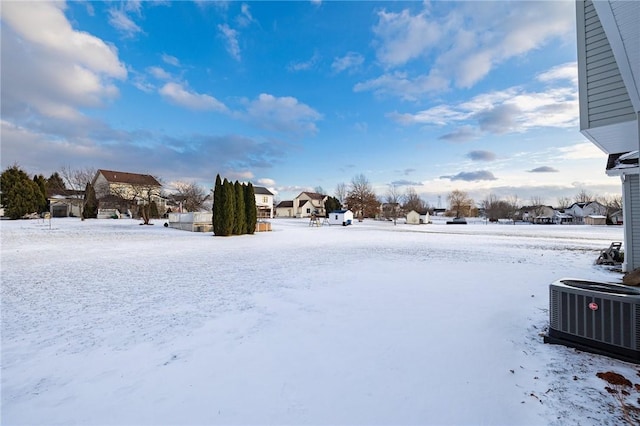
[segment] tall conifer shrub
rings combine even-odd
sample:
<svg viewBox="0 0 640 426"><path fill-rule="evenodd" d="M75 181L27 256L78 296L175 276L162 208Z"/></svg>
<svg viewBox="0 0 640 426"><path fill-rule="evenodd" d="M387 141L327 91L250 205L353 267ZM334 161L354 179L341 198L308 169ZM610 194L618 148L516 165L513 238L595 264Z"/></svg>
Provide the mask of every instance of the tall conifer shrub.
<svg viewBox="0 0 640 426"><path fill-rule="evenodd" d="M239 235L246 234L247 229L245 217L245 207L244 194L242 186L237 180L234 184L235 206L235 211L234 234Z"/></svg>

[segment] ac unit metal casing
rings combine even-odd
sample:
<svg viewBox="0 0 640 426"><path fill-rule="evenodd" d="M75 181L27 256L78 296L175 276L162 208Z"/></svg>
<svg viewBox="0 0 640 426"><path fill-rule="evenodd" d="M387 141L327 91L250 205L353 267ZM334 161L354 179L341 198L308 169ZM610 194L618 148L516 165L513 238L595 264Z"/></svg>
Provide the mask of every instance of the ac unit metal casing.
<svg viewBox="0 0 640 426"><path fill-rule="evenodd" d="M564 278L556 281L550 285L550 303L549 307L550 319L549 333L543 338L546 343L560 344L640 364L640 290L635 288L619 284L598 282L568 278Z"/></svg>

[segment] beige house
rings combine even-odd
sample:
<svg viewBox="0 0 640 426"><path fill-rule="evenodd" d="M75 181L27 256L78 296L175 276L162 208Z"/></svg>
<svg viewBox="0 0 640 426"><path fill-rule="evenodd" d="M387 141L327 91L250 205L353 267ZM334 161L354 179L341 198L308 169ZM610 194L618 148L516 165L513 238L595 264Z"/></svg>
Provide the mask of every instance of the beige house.
<svg viewBox="0 0 640 426"><path fill-rule="evenodd" d="M293 200L289 200L285 201L281 201L275 208L275 216L278 217L294 217L294 215Z"/></svg>
<svg viewBox="0 0 640 426"><path fill-rule="evenodd" d="M327 195L310 192L302 192L293 200L294 210L297 217L309 217L313 214L322 217L326 216L324 204L328 197Z"/></svg>
<svg viewBox="0 0 640 426"><path fill-rule="evenodd" d="M124 213L132 209L137 211L137 206L151 202L155 202L158 207L159 212L162 213L166 210L166 201L161 195L162 186L155 177L150 175L99 169L92 181L92 185L99 203L99 217L101 209L112 210Z"/></svg>

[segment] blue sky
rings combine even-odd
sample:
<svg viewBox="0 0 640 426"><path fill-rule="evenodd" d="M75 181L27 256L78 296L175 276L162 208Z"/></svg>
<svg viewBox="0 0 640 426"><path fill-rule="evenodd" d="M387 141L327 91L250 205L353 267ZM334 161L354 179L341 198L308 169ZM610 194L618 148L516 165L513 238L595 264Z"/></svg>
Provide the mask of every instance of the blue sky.
<svg viewBox="0 0 640 426"><path fill-rule="evenodd" d="M433 206L453 189L465 190L478 201L491 192L501 197L516 196L525 203L533 196L555 205L558 197L575 195L582 189L600 195L620 193L620 180L604 175L606 156L579 133L574 1L507 2L301 2L182 2L2 2L2 169L16 163L30 173L50 174L64 166L99 168L153 174L167 183L193 180L210 189L216 174L269 187L283 200L319 186L332 195L338 183L349 183L355 175L364 174L382 198L391 184L403 191L411 187Z"/></svg>

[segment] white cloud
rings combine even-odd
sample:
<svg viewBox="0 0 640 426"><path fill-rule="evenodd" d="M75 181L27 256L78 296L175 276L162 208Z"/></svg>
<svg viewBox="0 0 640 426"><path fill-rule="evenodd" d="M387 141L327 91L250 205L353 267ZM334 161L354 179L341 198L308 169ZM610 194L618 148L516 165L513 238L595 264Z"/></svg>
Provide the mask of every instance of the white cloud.
<svg viewBox="0 0 640 426"><path fill-rule="evenodd" d="M355 91L370 90L410 100L414 100L431 92L443 91L452 86L460 88L470 88L486 77L498 65L514 57L523 55L544 45L555 39L566 39L573 36L574 26L574 5L570 2L472 2L458 3L454 10L443 3L425 3L424 8L415 14L406 9L399 13L383 11L378 13L378 22L372 29L376 37L374 43L377 47L377 58L387 71L380 77L356 85ZM412 62L418 62L418 69L428 70L425 74L402 78L390 78L402 74L402 67ZM413 86L417 83L422 83L419 91ZM389 73L388 68L395 68L397 73ZM399 84L401 80L412 84Z"/></svg>
<svg viewBox="0 0 640 426"><path fill-rule="evenodd" d="M571 62L556 66L547 71L542 73L537 76L537 79L542 82L552 82L560 80L570 80L577 88L578 82L578 71L576 62Z"/></svg>
<svg viewBox="0 0 640 426"><path fill-rule="evenodd" d="M469 100L458 104L440 105L412 114L395 112L388 115L392 120L405 125L416 124L444 126L448 125L467 126L466 135L470 134L468 126L476 126L483 132L498 134L517 132L524 132L530 129L547 127L558 128L569 128L577 125L579 117L577 88L573 86L564 86L550 87L543 91L528 91L521 87L513 87L500 91L495 91L478 95ZM549 82L554 82L558 79L547 78ZM559 75L565 75L563 71Z"/></svg>
<svg viewBox="0 0 640 426"><path fill-rule="evenodd" d="M249 25L253 22L254 22L254 19L250 11L250 8L248 4L244 3L241 6L241 13L236 19L237 22L240 27L245 27Z"/></svg>
<svg viewBox="0 0 640 426"><path fill-rule="evenodd" d="M302 71L312 69L314 68L320 59L320 54L316 51L313 55L308 61L302 62L291 63L287 68L291 71Z"/></svg>
<svg viewBox="0 0 640 426"><path fill-rule="evenodd" d="M113 83L113 79L124 80L127 76L126 67L119 61L117 49L100 39L87 33L74 30L64 14L64 4L56 2L8 2L2 4L2 93L3 115L17 117L27 110L36 111L46 117L73 120L80 119L82 115L78 109L82 107L97 107L103 105L105 101L117 97L119 92Z"/></svg>
<svg viewBox="0 0 640 426"><path fill-rule="evenodd" d="M257 99L248 103L247 110L247 115L250 120L260 127L270 130L281 132L290 132L297 133L306 132L315 133L317 129L315 122L321 119L322 115L307 105L299 102L296 98L290 97L276 97L272 95L263 93L259 95Z"/></svg>
<svg viewBox="0 0 640 426"><path fill-rule="evenodd" d="M162 61L170 65L176 66L180 66L180 62L179 59L173 56L164 53L161 55Z"/></svg>
<svg viewBox="0 0 640 426"><path fill-rule="evenodd" d="M109 23L126 37L132 38L137 34L142 32L142 30L123 10L111 9L109 11Z"/></svg>
<svg viewBox="0 0 640 426"><path fill-rule="evenodd" d="M438 42L442 35L442 30L439 24L430 18L426 10L414 16L406 9L399 13L380 11L378 15L379 20L373 30L380 42L377 52L378 60L386 66L396 66L403 65L409 61L423 55Z"/></svg>
<svg viewBox="0 0 640 426"><path fill-rule="evenodd" d="M416 77L410 77L404 72L397 71L392 73L383 75L377 78L356 84L354 87L354 92L373 91L376 95L383 96L398 96L405 100L414 101L428 93L446 90L448 86L448 80L436 74L424 75Z"/></svg>
<svg viewBox="0 0 640 426"><path fill-rule="evenodd" d="M172 103L194 110L208 110L222 112L227 111L227 107L222 103L210 95L202 94L187 90L180 83L170 82L164 85L159 91L159 93Z"/></svg>
<svg viewBox="0 0 640 426"><path fill-rule="evenodd" d="M356 69L361 66L364 62L364 56L356 52L349 52L344 56L335 58L331 66L331 67L335 72L339 73L346 70L352 70Z"/></svg>
<svg viewBox="0 0 640 426"><path fill-rule="evenodd" d="M218 24L218 29L225 40L227 45L227 51L232 57L238 61L242 60L241 59L240 49L238 39L238 32L230 27L226 24Z"/></svg>
<svg viewBox="0 0 640 426"><path fill-rule="evenodd" d="M163 69L159 67L154 66L152 67L147 68L147 71L155 78L159 80L170 80L172 79L172 75Z"/></svg>
<svg viewBox="0 0 640 426"><path fill-rule="evenodd" d="M589 142L585 142L565 147L557 148L560 153L560 158L567 160L601 159L606 158L606 154L605 154L598 148L593 144Z"/></svg>
<svg viewBox="0 0 640 426"><path fill-rule="evenodd" d="M260 185L267 187L273 187L276 185L276 181L272 179L268 178L262 178L257 181L257 183Z"/></svg>

